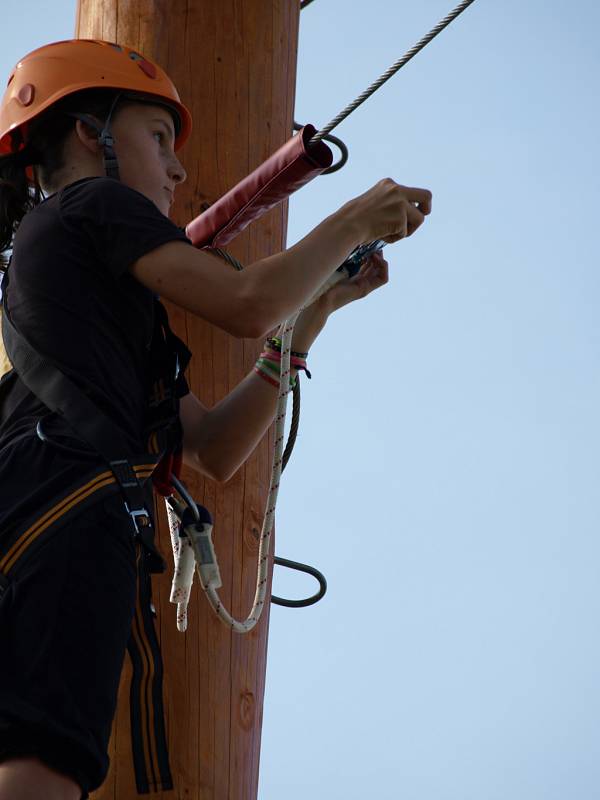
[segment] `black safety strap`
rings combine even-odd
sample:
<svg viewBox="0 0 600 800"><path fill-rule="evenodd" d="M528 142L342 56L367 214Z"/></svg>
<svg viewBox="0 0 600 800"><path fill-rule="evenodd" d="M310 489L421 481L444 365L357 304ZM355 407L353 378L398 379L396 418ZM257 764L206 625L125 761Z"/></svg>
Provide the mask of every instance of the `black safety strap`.
<svg viewBox="0 0 600 800"><path fill-rule="evenodd" d="M152 518L146 506L145 492L134 471L132 461L140 460L133 456L122 432L60 368L38 353L22 334L14 327L7 310L5 277L3 295L2 334L7 355L24 384L36 396L52 411L64 419L78 436L98 453L108 465L117 479L136 533L149 549L153 551ZM144 457L157 460L157 456L149 456Z"/></svg>
<svg viewBox="0 0 600 800"><path fill-rule="evenodd" d="M190 390L183 375L191 358L191 352L182 340L173 333L169 325L167 311L156 296L154 302L154 329L152 339L151 361L149 367L150 389L143 434L144 441L148 441L150 452L175 453L180 449L183 437L179 414L179 399Z"/></svg>
<svg viewBox="0 0 600 800"><path fill-rule="evenodd" d="M130 712L132 753L137 792L142 794L172 790L173 782L170 769L163 697L163 676L164 670L159 643L153 619L156 615L152 601L152 588L146 562L137 546L137 568L138 572L136 608L129 641L127 646L132 667L132 677L130 687Z"/></svg>

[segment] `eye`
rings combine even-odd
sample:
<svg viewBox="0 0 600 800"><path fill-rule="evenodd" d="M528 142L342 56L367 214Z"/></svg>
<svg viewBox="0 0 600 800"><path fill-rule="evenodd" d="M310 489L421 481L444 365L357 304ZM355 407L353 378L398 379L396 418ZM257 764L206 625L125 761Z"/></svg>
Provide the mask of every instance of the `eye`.
<svg viewBox="0 0 600 800"><path fill-rule="evenodd" d="M159 131L155 131L153 134L155 136L159 136L160 138L161 144L164 140L165 136L163 132Z"/></svg>

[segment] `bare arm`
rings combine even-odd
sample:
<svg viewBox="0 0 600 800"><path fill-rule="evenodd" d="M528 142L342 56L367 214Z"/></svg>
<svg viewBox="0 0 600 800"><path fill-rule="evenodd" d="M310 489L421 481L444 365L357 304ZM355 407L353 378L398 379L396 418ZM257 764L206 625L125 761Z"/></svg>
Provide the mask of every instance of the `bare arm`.
<svg viewBox="0 0 600 800"><path fill-rule="evenodd" d="M143 285L235 336L257 338L264 335L308 301L357 244L377 238L392 242L414 233L431 209L431 192L403 187L386 179L330 216L293 247L284 252L259 261L240 272L228 268L217 258L181 242L171 242L142 257L132 267L132 273ZM193 395L181 402L181 417L184 429L184 456L187 464L219 481L227 480L247 458L272 422L276 405L276 391L252 373L216 406L208 411ZM339 284L303 312L297 324L293 348L307 351L331 311L363 296L387 281L387 263L374 258L371 266L355 277ZM385 265L383 282L372 270L380 269Z"/></svg>
<svg viewBox="0 0 600 800"><path fill-rule="evenodd" d="M218 482L226 482L247 459L256 447L274 420L278 391L254 373L250 373L227 396L211 409L206 409L192 393L181 399L180 416L184 432L184 446L183 455L185 464Z"/></svg>
<svg viewBox="0 0 600 800"><path fill-rule="evenodd" d="M257 338L265 335L301 306L342 262L358 241L358 237L340 216L332 215L293 248L249 265L241 272L234 271L215 256L181 242L169 242L139 259L132 267L132 273L140 282L158 294L237 337Z"/></svg>
<svg viewBox="0 0 600 800"><path fill-rule="evenodd" d="M251 371L231 392L212 408L208 409L192 394L186 395L181 401L180 416L184 432L184 463L219 482L227 481L248 458L273 422L277 404L278 390ZM299 319L294 333L293 348L304 352L308 351L321 330L333 308L328 297L324 295L319 301L305 310ZM296 377L296 371L292 366L291 376Z"/></svg>
<svg viewBox="0 0 600 800"><path fill-rule="evenodd" d="M186 464L219 482L227 481L248 458L273 422L277 402L278 390L254 373L250 374L213 408L208 409L191 393L181 400L180 415L184 431L184 460ZM308 351L332 312L384 285L388 279L388 265L380 254L373 257L355 278L343 281L302 312L294 330L293 350Z"/></svg>
<svg viewBox="0 0 600 800"><path fill-rule="evenodd" d="M412 233L423 221L425 213L429 213L431 195L427 190L406 188L387 180L379 183L365 194L348 203L325 220L303 239L287 251L256 262L241 272L228 269L219 259L182 242L170 242L140 258L132 267L132 273L142 284L171 301L236 336L254 338L262 336L307 302L323 282L342 262L355 246L370 239L385 238L394 241ZM414 206L420 202L423 212Z"/></svg>

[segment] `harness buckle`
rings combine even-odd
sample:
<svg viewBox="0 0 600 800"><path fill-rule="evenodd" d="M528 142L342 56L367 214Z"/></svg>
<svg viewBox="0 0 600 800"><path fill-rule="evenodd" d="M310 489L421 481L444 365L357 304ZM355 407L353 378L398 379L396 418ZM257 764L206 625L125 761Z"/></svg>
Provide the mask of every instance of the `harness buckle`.
<svg viewBox="0 0 600 800"><path fill-rule="evenodd" d="M119 460L110 461L110 466L121 487L126 488L130 488L137 487L139 484L137 477L130 463L127 459L123 459Z"/></svg>
<svg viewBox="0 0 600 800"><path fill-rule="evenodd" d="M152 524L150 516L146 508L138 509L131 509L126 501L124 503L126 511L130 515L135 531L138 536L142 537L142 532L141 528L145 529L150 528Z"/></svg>

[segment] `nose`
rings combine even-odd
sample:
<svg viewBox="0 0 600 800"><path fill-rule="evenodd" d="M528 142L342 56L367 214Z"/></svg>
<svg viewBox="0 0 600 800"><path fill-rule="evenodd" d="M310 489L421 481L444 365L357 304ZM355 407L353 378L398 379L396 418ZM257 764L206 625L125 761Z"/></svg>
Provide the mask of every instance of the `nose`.
<svg viewBox="0 0 600 800"><path fill-rule="evenodd" d="M187 174L183 166L176 156L173 153L173 156L168 172L170 180L175 184L183 183L187 178Z"/></svg>

